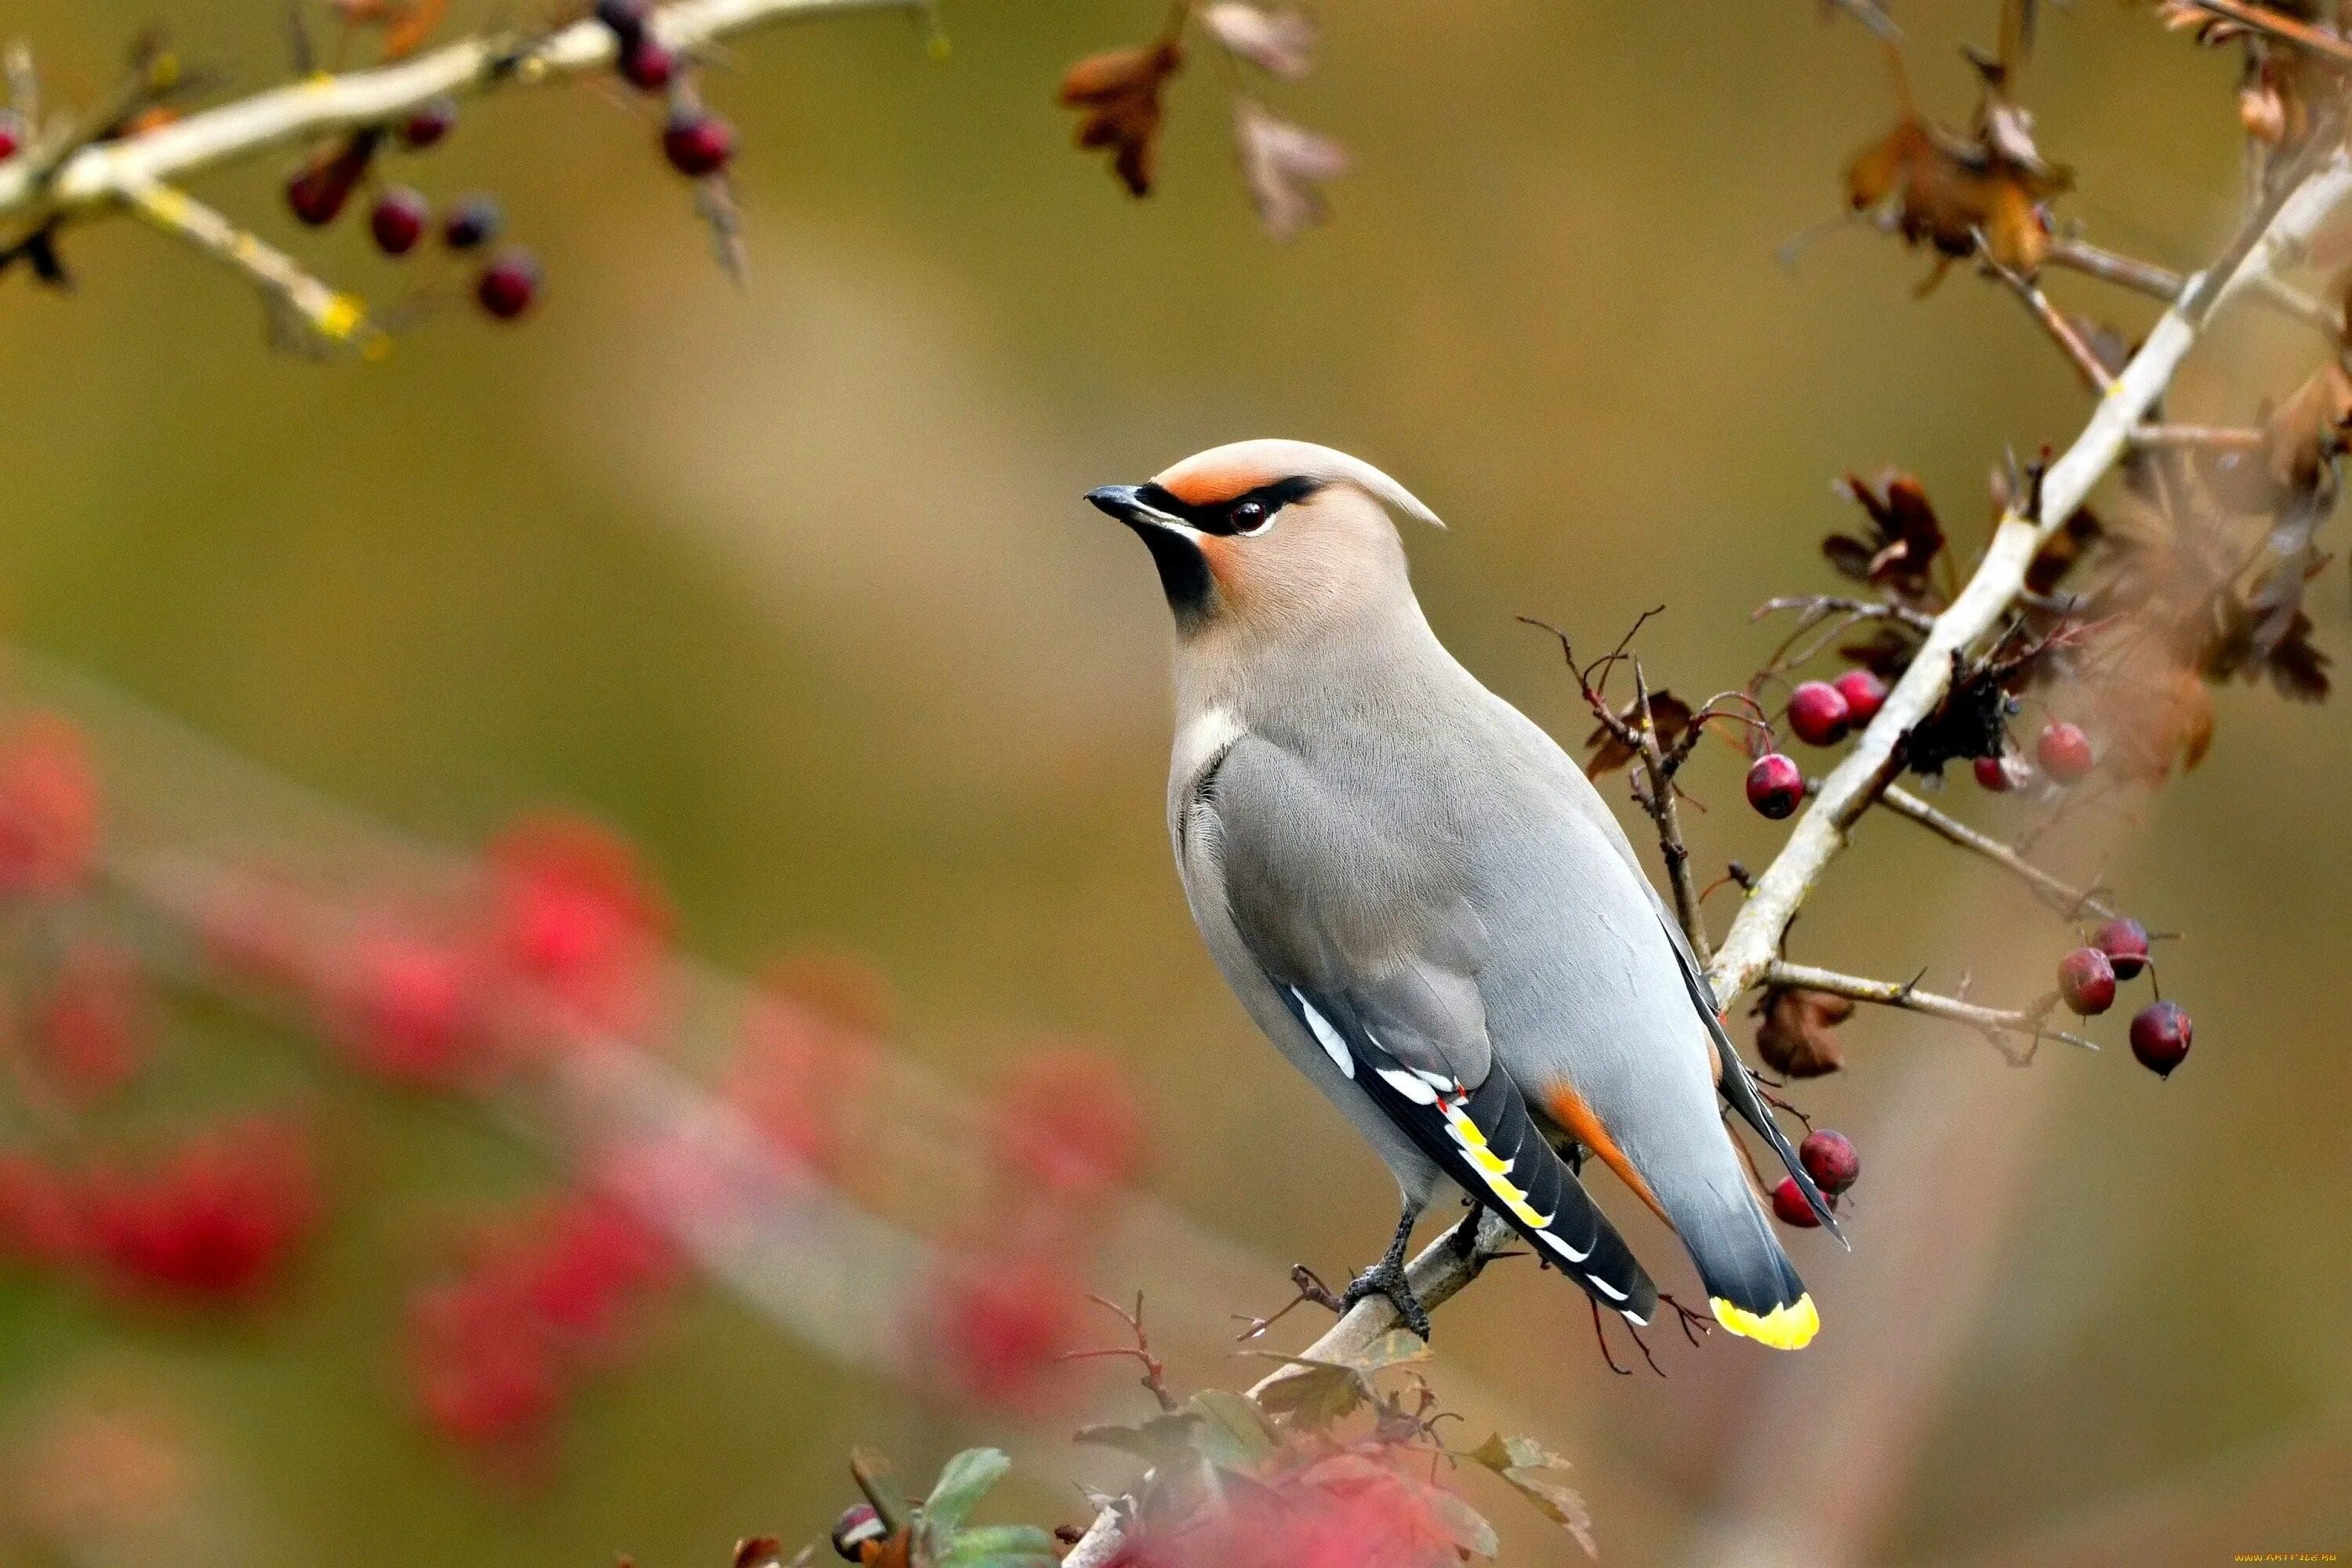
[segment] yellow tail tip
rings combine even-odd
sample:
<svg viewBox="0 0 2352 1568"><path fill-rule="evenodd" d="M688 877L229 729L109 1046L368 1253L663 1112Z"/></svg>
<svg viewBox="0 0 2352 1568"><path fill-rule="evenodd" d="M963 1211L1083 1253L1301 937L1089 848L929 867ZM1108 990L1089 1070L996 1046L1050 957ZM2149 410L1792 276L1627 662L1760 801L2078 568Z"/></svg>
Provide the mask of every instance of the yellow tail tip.
<svg viewBox="0 0 2352 1568"><path fill-rule="evenodd" d="M1820 1316L1809 1294L1801 1295L1794 1304L1779 1306L1762 1316L1741 1308L1722 1298L1710 1298L1710 1305L1717 1321L1728 1331L1775 1349L1792 1350L1802 1348L1813 1339L1820 1327Z"/></svg>

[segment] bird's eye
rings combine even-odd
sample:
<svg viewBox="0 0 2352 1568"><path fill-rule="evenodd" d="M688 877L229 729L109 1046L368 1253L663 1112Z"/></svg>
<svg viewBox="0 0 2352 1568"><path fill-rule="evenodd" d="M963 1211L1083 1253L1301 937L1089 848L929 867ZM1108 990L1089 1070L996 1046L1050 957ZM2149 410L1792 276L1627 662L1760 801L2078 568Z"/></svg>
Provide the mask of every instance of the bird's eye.
<svg viewBox="0 0 2352 1568"><path fill-rule="evenodd" d="M1231 515L1234 532L1240 535L1250 535L1263 531L1272 520L1272 514L1265 503L1255 500L1244 500L1233 508Z"/></svg>

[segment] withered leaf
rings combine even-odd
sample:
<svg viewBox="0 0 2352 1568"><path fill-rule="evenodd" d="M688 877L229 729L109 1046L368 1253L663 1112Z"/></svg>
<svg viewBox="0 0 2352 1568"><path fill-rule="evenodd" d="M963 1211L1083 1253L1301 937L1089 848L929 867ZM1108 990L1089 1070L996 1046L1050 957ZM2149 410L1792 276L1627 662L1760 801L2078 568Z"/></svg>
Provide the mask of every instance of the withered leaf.
<svg viewBox="0 0 2352 1568"><path fill-rule="evenodd" d="M1349 157L1338 142L1274 114L1248 100L1237 99L1234 105L1234 137L1244 183L1265 233L1278 240L1288 239L1328 218L1328 210L1319 185L1348 172Z"/></svg>
<svg viewBox="0 0 2352 1568"><path fill-rule="evenodd" d="M1761 1017L1756 1038L1759 1054L1774 1071L1789 1078L1811 1078L1839 1070L1843 1066L1843 1054L1830 1030L1851 1016L1856 1005L1849 999L1826 993L1789 986L1769 987L1753 1011Z"/></svg>
<svg viewBox="0 0 2352 1568"><path fill-rule="evenodd" d="M1460 1456L1494 1472L1535 1504L1546 1516L1570 1531L1589 1556L1598 1557L1589 1510L1580 1496L1562 1479L1569 1468L1568 1461L1530 1437L1506 1437L1497 1431L1478 1447Z"/></svg>
<svg viewBox="0 0 2352 1568"><path fill-rule="evenodd" d="M2088 508L2079 508L2041 546L2025 573L2025 585L2031 592L2043 595L2055 592L2104 534L2103 525Z"/></svg>
<svg viewBox="0 0 2352 1568"><path fill-rule="evenodd" d="M1308 1431L1322 1430L1360 1406L1372 1394L1366 1373L1352 1367L1294 1358L1275 1358L1292 1362L1291 1371L1270 1383L1257 1396L1259 1406L1272 1415L1286 1416L1294 1427Z"/></svg>
<svg viewBox="0 0 2352 1568"><path fill-rule="evenodd" d="M2005 722L2010 710L2010 681L2028 675L2033 667L2031 657L1998 664L1988 660L1966 666L1955 653L1953 678L1940 703L1902 737L1902 754L1906 766L1923 775L1937 775L1952 760L2000 756L2005 749Z"/></svg>
<svg viewBox="0 0 2352 1568"><path fill-rule="evenodd" d="M2338 361L2330 359L2313 374L2263 421L2264 452L2272 479L2291 494L2308 493L2332 485L2335 460L2345 449L2347 430L2352 430L2352 377Z"/></svg>
<svg viewBox="0 0 2352 1568"><path fill-rule="evenodd" d="M1875 486L1854 474L1845 476L1839 488L1864 509L1872 526L1870 538L1834 533L1823 540L1822 552L1834 567L1852 579L1892 589L1908 598L1919 598L1927 590L1931 564L1946 542L1946 535L1921 483L1913 476L1891 469L1884 471Z"/></svg>
<svg viewBox="0 0 2352 1568"><path fill-rule="evenodd" d="M1696 715L1688 703L1664 689L1650 694L1649 700L1653 725L1662 748L1670 748L1689 728ZM1598 777L1628 764L1635 752L1619 740L1607 724L1597 724L1584 743L1593 751L1586 767L1588 776ZM1630 704L1617 715L1620 721L1629 728L1639 728L1640 711L1638 700Z"/></svg>
<svg viewBox="0 0 2352 1568"><path fill-rule="evenodd" d="M1162 87L1185 63L1181 40L1171 36L1140 47L1107 52L1081 59L1067 71L1057 92L1060 104L1082 111L1075 142L1083 150L1110 149L1113 172L1135 196L1148 195L1156 173L1157 141L1163 121Z"/></svg>
<svg viewBox="0 0 2352 1568"><path fill-rule="evenodd" d="M1235 0L1219 0L1202 10L1198 18L1221 46L1234 55L1280 79L1295 79L1307 74L1312 66L1319 31L1314 19L1304 8L1287 4L1268 7Z"/></svg>

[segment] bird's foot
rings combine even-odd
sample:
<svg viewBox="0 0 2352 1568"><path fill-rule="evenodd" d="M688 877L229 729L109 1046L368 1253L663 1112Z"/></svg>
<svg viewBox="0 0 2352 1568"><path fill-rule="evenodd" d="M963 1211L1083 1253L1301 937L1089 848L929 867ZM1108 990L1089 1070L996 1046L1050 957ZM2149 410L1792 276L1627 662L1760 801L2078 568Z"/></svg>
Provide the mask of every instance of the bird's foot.
<svg viewBox="0 0 2352 1568"><path fill-rule="evenodd" d="M1342 1313L1360 1301L1375 1295L1386 1298L1395 1309L1402 1323L1425 1341L1431 1338L1432 1327L1429 1315L1411 1288L1405 1268L1399 1258L1390 1256L1356 1277L1340 1297Z"/></svg>

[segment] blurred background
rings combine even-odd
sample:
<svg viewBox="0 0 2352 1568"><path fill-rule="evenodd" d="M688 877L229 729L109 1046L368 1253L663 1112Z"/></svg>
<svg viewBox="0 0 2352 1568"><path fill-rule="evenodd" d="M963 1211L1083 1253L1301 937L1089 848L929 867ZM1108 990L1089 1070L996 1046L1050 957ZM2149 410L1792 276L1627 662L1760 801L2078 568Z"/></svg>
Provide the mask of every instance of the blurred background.
<svg viewBox="0 0 2352 1568"><path fill-rule="evenodd" d="M1962 271L1915 300L1927 260L1854 226L1780 266L1775 247L1839 211L1843 161L1893 119L1881 50L1807 6L1332 5L1317 73L1263 96L1350 149L1330 226L1282 247L1257 233L1231 166L1227 77L1204 60L1172 84L1160 191L1139 204L1071 148L1053 86L1076 57L1149 37L1156 5L949 5L943 61L903 16L860 16L747 37L708 89L741 129L750 286L729 285L638 109L590 84L471 103L447 146L399 170L438 195L491 187L549 269L542 309L513 329L452 309L381 363L320 367L267 352L242 286L129 223L71 234L76 295L0 285L1 619L16 698L76 718L121 804L166 847L214 831L392 844L404 896L549 809L603 823L712 995L789 955L899 1064L838 1156L898 1234L967 1227L1009 1168L984 1130L1043 1057L1137 1110L1138 1205L1076 1263L1095 1288L1165 1304L1185 1382L1255 1378L1223 1345L1224 1315L1278 1307L1294 1259L1338 1279L1374 1256L1392 1214L1389 1177L1245 1023L1192 931L1163 834L1167 617L1143 552L1077 498L1228 438L1296 435L1370 458L1449 520L1407 540L1431 619L1469 666L1573 745L1590 727L1538 616L1596 652L1661 602L1642 642L1652 678L1692 695L1740 683L1779 637L1748 616L1770 593L1836 590L1818 541L1857 520L1830 482L1892 462L1923 477L1965 559L1987 531L1990 465L2072 437L2087 400L2011 298ZM1803 1356L1652 1336L1665 1377L1612 1375L1576 1294L1509 1264L1442 1314L1436 1387L1496 1405L1571 1457L1612 1563L2189 1563L2352 1544L2352 1173L2341 1125L2352 1075L2334 1007L2352 860L2341 715L2232 688L2202 768L2057 847L2160 931L2163 984L2196 1014L2198 1051L2173 1079L2056 1046L2019 1071L1971 1036L1893 1014L1846 1026L1847 1069L1798 1097L1863 1149L1849 1256L1815 1232L1791 1240L1827 1323ZM1139 1400L1125 1377L1041 1402L928 1389L809 1329L903 1310L849 1289L801 1323L687 1268L518 1458L419 1418L417 1289L478 1257L446 1238L541 1202L558 1162L476 1103L384 1088L288 1028L165 988L152 1073L107 1114L113 1145L162 1144L200 1114L302 1107L316 1235L251 1310L190 1312L0 1264L0 1536L13 1563L717 1564L740 1535L814 1536L848 1502L847 1447L873 1442L920 1476L965 1440L1029 1436L1004 1509L1051 1521L1126 1472L1060 1439ZM2091 238L2185 270L2228 237L2242 191L2233 64L2104 2L2049 13L2023 91ZM1794 931L1792 957L2024 1003L2073 938L2020 890L1901 821L1872 818ZM278 8L219 0L95 0L16 9L56 102L96 100L146 24L244 89L284 72ZM2309 335L2238 309L2185 375L2172 416L2242 423L2315 362ZM196 190L372 297L403 287L358 229L298 234L276 156L203 178ZM1923 106L1964 121L1976 87L1955 46L1992 40L1989 3L1901 7ZM1739 757L1710 745L1691 780L1700 864L1767 858L1777 833L1738 805ZM1505 1499L1492 1506L1511 1563L1573 1561L1574 1544ZM2139 330L2149 303L2059 276L2061 302ZM1602 1197L1672 1289L1673 1244L1613 1186ZM2322 647L2352 646L2340 573L2313 594ZM1947 804L1997 829L2008 809L1957 777ZM500 19L460 0L452 28Z"/></svg>

